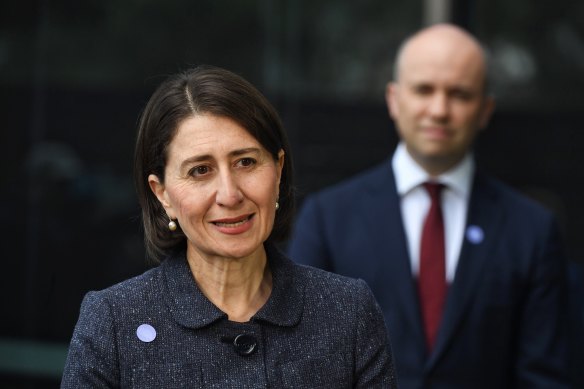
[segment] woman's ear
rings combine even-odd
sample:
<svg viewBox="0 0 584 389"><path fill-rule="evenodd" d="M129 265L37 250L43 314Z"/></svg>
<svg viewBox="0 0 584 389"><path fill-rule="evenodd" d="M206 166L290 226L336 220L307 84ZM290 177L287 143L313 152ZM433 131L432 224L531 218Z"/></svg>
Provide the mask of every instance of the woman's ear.
<svg viewBox="0 0 584 389"><path fill-rule="evenodd" d="M277 168L277 176L278 186L279 186L281 178L281 176L285 161L285 151L282 149L280 149L278 153Z"/></svg>
<svg viewBox="0 0 584 389"><path fill-rule="evenodd" d="M159 201L166 211L169 217L170 218L174 218L172 208L168 200L168 196L166 191L165 186L156 175L150 174L148 177L148 181L150 188Z"/></svg>

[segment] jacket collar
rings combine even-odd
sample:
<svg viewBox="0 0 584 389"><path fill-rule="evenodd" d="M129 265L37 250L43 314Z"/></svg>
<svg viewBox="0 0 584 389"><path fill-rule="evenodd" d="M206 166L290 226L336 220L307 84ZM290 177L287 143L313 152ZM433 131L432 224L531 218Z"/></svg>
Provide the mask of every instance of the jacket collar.
<svg viewBox="0 0 584 389"><path fill-rule="evenodd" d="M227 315L206 298L197 285L188 265L184 250L183 252L165 259L161 265L160 281L162 296L174 320L183 326L196 329L201 328L221 319L227 319ZM288 259L273 245L266 243L266 248L269 266L272 273L273 286L271 294L265 305L252 317L250 321L263 321L279 326L294 326L300 321L304 304L304 283L300 281L297 272L298 266Z"/></svg>
<svg viewBox="0 0 584 389"><path fill-rule="evenodd" d="M301 275L298 271L300 267L289 259L285 257L279 249L270 244L266 244L266 249L270 268L272 272L273 286L271 295L266 303L251 319L255 321L265 321L275 325L287 327L296 325L300 322L304 306L304 294L306 283L302 280Z"/></svg>

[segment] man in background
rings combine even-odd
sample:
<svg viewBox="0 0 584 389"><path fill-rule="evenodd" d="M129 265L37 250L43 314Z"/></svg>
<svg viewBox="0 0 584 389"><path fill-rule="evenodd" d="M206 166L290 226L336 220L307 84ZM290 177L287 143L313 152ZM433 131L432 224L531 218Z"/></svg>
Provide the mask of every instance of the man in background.
<svg viewBox="0 0 584 389"><path fill-rule="evenodd" d="M565 261L555 218L549 211L480 171L473 158L472 147L477 134L487 125L495 104L487 89L487 69L485 53L475 38L455 25L433 25L417 33L403 43L397 55L394 81L387 85L386 101L401 140L391 159L353 178L307 197L299 214L290 244L290 256L296 261L367 281L383 309L391 337L400 388L568 388L564 313L566 290L564 271Z"/></svg>

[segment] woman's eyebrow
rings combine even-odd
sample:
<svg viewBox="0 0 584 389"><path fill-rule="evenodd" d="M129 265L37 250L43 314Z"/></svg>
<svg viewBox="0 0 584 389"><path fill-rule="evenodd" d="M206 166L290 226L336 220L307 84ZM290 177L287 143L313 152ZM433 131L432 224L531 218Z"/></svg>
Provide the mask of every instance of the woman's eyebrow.
<svg viewBox="0 0 584 389"><path fill-rule="evenodd" d="M180 165L181 169L185 167L194 163L211 160L214 157L210 154L203 154L201 155L196 155L188 158L183 161ZM250 147L246 148L234 150L229 153L230 157L238 156L253 153L259 153L262 151L256 147Z"/></svg>
<svg viewBox="0 0 584 389"><path fill-rule="evenodd" d="M248 148L247 148L235 150L229 153L232 156L237 156L245 154L254 153L260 153L260 149L256 147L250 147Z"/></svg>

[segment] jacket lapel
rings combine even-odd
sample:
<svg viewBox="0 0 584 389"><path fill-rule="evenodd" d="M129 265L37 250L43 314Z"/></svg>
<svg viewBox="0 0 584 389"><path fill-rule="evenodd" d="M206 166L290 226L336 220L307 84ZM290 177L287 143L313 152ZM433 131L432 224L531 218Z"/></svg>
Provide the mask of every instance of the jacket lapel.
<svg viewBox="0 0 584 389"><path fill-rule="evenodd" d="M497 205L497 198L484 176L477 174L474 181L469 207L465 234L457 267L455 278L449 289L444 313L435 346L427 362L426 369L431 369L438 361L452 339L476 291L476 286L482 274L490 253L496 245L496 232L503 222L503 215Z"/></svg>
<svg viewBox="0 0 584 389"><path fill-rule="evenodd" d="M379 266L378 275L384 278L376 283L381 286L376 289L387 291L380 296L376 296L382 306L389 306L392 310L397 309L402 310L405 321L398 325L413 328L419 341L415 346L422 352L425 348L419 305L415 283L411 274L411 268L406 236L403 225L400 204L400 199L397 193L395 181L391 163L386 163L377 171L378 179L365 192L368 197L364 199L364 208L368 221L367 225L371 227L370 233L371 239L371 247Z"/></svg>

